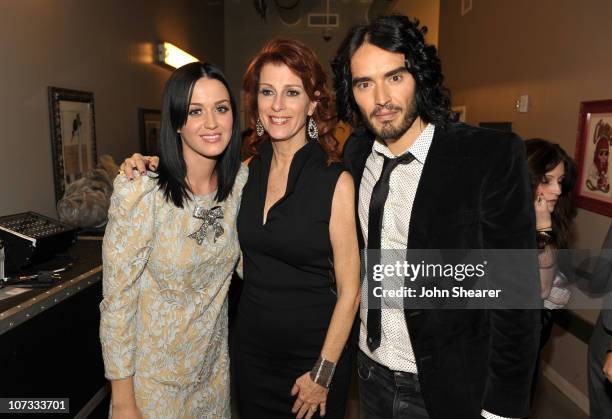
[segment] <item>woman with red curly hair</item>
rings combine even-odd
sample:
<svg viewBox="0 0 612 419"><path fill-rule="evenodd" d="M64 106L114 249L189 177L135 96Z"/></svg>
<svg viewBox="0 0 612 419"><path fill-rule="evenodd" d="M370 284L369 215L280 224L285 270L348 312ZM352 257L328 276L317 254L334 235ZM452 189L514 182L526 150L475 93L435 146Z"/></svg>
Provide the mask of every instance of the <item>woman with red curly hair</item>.
<svg viewBox="0 0 612 419"><path fill-rule="evenodd" d="M354 208L355 198L352 178L339 162L338 144L333 134L336 122L333 99L322 66L309 48L297 41L277 39L268 43L252 60L244 77L243 87L247 117L255 132L247 140L247 146L254 155L249 166L249 178L245 186L237 224L243 254L244 286L239 305L233 345L233 363L240 416L247 418L275 418L312 417L343 418L350 377L350 356L347 343L359 303L359 259Z"/></svg>

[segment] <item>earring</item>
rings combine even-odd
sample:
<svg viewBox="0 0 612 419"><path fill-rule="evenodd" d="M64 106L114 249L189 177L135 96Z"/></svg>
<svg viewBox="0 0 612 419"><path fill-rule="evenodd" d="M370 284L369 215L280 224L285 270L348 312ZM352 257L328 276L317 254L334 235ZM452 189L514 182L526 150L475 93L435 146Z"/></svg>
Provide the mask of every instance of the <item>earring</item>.
<svg viewBox="0 0 612 419"><path fill-rule="evenodd" d="M318 140L318 129L313 117L309 117L308 126L308 136L313 140Z"/></svg>
<svg viewBox="0 0 612 419"><path fill-rule="evenodd" d="M258 137L264 136L263 135L265 131L263 125L259 117L257 118L256 127L256 132Z"/></svg>

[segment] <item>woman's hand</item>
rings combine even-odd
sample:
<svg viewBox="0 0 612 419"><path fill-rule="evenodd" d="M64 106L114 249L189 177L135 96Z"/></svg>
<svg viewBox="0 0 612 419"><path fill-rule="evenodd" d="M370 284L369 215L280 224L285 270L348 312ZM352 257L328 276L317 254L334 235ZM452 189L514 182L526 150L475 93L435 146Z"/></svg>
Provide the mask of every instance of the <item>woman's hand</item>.
<svg viewBox="0 0 612 419"><path fill-rule="evenodd" d="M123 406L116 406L118 407L112 406L112 419L142 419L143 417L136 405L125 405Z"/></svg>
<svg viewBox="0 0 612 419"><path fill-rule="evenodd" d="M310 419L316 412L320 406L320 416L325 416L326 410L326 402L328 391L325 387L315 383L311 378L309 372L307 372L296 380L291 390L291 395L293 396L298 395L291 412L295 414L297 419Z"/></svg>
<svg viewBox="0 0 612 419"><path fill-rule="evenodd" d="M142 419L143 417L137 406L135 396L133 384L133 377L128 377L123 379L111 380L112 393L111 400L111 408L112 414L111 419Z"/></svg>
<svg viewBox="0 0 612 419"><path fill-rule="evenodd" d="M155 171L157 169L159 161L159 157L155 156L144 156L138 153L134 153L132 156L124 160L119 170L123 171L128 179L131 180L134 178L133 170L137 170L141 175L145 175L147 170Z"/></svg>
<svg viewBox="0 0 612 419"><path fill-rule="evenodd" d="M534 206L535 206L536 223L536 227L538 230L547 229L551 229L552 226L551 211L545 199L540 195L538 195L535 200Z"/></svg>

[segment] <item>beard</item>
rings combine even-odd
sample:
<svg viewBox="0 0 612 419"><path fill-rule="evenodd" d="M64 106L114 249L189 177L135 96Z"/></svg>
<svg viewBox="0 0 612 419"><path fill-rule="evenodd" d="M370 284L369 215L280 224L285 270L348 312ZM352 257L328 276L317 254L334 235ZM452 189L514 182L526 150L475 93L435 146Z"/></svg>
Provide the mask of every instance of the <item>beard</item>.
<svg viewBox="0 0 612 419"><path fill-rule="evenodd" d="M385 142L390 141L392 142L398 140L412 125L418 116L415 98L413 97L404 116L397 126L394 126L392 121L383 122L381 128L376 128L373 122L375 115L383 109L394 111L403 111L402 107L390 103L383 106L377 106L375 110L368 116L367 116L362 113L363 119L367 128L376 135L378 139Z"/></svg>

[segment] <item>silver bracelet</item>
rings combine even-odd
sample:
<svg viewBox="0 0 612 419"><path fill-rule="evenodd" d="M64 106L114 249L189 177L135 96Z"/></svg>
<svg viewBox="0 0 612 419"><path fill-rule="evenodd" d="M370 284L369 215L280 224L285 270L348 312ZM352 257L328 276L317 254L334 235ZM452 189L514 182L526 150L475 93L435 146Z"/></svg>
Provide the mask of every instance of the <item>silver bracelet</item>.
<svg viewBox="0 0 612 419"><path fill-rule="evenodd" d="M311 379L316 383L328 389L331 383L334 372L337 364L327 360L320 356L312 369L309 374Z"/></svg>

